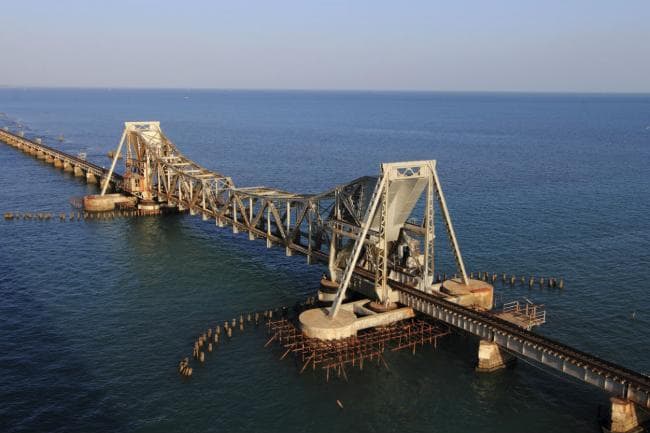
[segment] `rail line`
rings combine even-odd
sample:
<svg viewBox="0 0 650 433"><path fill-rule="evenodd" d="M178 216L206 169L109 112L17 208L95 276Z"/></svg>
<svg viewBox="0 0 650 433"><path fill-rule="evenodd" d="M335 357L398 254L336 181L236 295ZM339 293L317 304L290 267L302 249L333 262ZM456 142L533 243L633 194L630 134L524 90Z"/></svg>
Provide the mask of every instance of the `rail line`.
<svg viewBox="0 0 650 433"><path fill-rule="evenodd" d="M8 131L8 129L0 129L0 140L11 146L30 154L49 163L51 163L56 167L62 168L66 171L73 172L76 176L85 177L89 183L97 183L107 176L108 170L96 164L76 156L71 155L60 150L46 145L36 140L31 140L20 135ZM111 180L111 184L117 188L121 188L123 180L122 176L115 174Z"/></svg>
<svg viewBox="0 0 650 433"><path fill-rule="evenodd" d="M579 350L536 333L521 328L488 312L462 306L392 280L391 285L400 292L400 301L421 312L432 316L480 337L495 342L508 351L535 361L630 400L650 410L650 377L625 367Z"/></svg>

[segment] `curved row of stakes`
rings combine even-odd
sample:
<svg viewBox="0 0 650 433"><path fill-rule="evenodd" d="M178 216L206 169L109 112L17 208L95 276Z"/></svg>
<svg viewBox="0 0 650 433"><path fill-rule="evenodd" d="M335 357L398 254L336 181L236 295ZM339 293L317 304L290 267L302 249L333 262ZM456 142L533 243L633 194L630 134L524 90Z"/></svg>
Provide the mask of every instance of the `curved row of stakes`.
<svg viewBox="0 0 650 433"><path fill-rule="evenodd" d="M238 326L240 332L243 332L246 324L258 326L261 320L270 321L275 317L286 317L289 313L289 307L284 306L271 309L240 314L239 319L235 318L223 321L223 325L218 324L213 327L209 327L207 330L197 337L193 344L192 354L192 358L203 364L206 362L206 352L209 354L213 352L217 345L225 338L229 340L233 337L234 331ZM186 357L178 362L178 371L181 376L185 377L189 377L193 374L193 369L190 365L190 358ZM316 297L308 297L304 303L296 303L294 310L298 311L316 304Z"/></svg>

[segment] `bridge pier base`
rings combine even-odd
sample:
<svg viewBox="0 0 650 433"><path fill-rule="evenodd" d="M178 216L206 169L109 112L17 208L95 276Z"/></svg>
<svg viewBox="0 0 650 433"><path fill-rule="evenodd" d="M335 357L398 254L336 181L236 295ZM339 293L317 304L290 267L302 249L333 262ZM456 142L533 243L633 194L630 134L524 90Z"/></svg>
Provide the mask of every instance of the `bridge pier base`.
<svg viewBox="0 0 650 433"><path fill-rule="evenodd" d="M97 179L95 175L89 171L86 174L86 179L87 183L92 184L97 184Z"/></svg>
<svg viewBox="0 0 650 433"><path fill-rule="evenodd" d="M59 168L63 168L64 163L63 162L61 159L55 158L53 162L54 167Z"/></svg>
<svg viewBox="0 0 650 433"><path fill-rule="evenodd" d="M639 425L639 421L635 404L629 400L616 397L610 397L611 407L611 420L610 431L613 433L628 433L642 431Z"/></svg>
<svg viewBox="0 0 650 433"><path fill-rule="evenodd" d="M83 169L78 166L74 166L73 172L76 177L83 177L84 175Z"/></svg>
<svg viewBox="0 0 650 433"><path fill-rule="evenodd" d="M503 350L495 343L487 340L480 340L478 354L478 364L475 371L482 372L492 372L503 368L515 362L516 358Z"/></svg>
<svg viewBox="0 0 650 433"><path fill-rule="evenodd" d="M64 161L63 166L63 170L66 172L70 172L74 171L73 165L66 161Z"/></svg>

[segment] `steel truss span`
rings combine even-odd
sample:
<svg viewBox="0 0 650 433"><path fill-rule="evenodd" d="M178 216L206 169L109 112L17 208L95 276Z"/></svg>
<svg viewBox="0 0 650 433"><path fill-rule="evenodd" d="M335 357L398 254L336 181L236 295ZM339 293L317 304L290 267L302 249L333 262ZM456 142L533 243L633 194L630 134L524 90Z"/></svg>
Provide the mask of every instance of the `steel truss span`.
<svg viewBox="0 0 650 433"><path fill-rule="evenodd" d="M231 178L215 171L204 168L182 154L163 132L159 122L127 122L102 190L104 194L119 158L124 153L123 190L145 201L155 201L200 215L206 220L214 220L217 226L231 226L234 232L247 232L250 239L265 238L268 247L279 245L285 247L287 256L297 252L307 256L309 262L316 260L327 261L331 279L342 283L331 313L335 316L354 273L354 269L359 266L373 273L374 294L382 302L396 301L398 294L386 283L389 276L427 289L432 285L434 272L434 204L438 202L456 261L457 270L465 282L467 276L436 170L436 162L432 160L382 164L380 177L365 176L317 194L301 194L268 187L237 187ZM424 203L424 216L418 221L411 216L419 200Z"/></svg>

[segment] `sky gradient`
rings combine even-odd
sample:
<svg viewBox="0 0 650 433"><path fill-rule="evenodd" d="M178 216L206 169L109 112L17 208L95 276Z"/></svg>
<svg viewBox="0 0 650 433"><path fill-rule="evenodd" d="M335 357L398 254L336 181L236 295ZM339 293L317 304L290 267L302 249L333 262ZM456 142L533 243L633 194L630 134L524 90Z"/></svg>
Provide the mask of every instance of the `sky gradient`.
<svg viewBox="0 0 650 433"><path fill-rule="evenodd" d="M650 0L603 1L404 1L226 1L109 1L34 1L4 2L0 16L0 47L5 55L0 70L0 85L8 86L293 89L588 92L650 92Z"/></svg>

